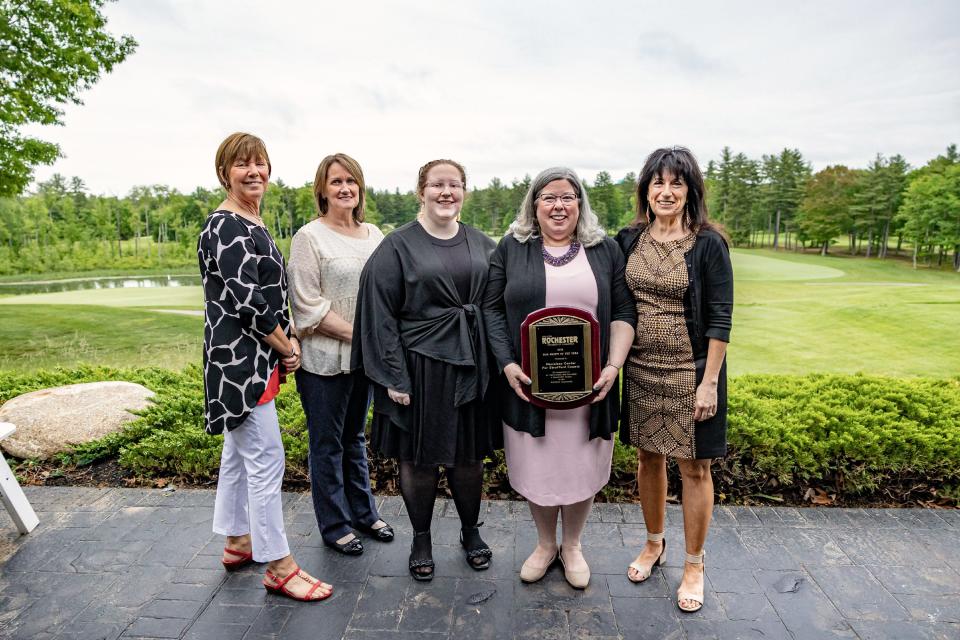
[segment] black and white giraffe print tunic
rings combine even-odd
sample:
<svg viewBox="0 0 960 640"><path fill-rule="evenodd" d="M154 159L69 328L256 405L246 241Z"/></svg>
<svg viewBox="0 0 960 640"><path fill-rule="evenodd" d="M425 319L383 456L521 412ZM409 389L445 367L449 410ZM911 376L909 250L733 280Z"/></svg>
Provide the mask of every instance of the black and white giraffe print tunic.
<svg viewBox="0 0 960 640"><path fill-rule="evenodd" d="M205 396L205 428L208 433L215 434L238 427L256 406L265 391L268 380L281 356L262 339L280 325L285 333L289 333L289 324L286 271L283 257L266 229L229 211L218 210L208 216L198 240L198 256L205 301L203 372Z"/></svg>

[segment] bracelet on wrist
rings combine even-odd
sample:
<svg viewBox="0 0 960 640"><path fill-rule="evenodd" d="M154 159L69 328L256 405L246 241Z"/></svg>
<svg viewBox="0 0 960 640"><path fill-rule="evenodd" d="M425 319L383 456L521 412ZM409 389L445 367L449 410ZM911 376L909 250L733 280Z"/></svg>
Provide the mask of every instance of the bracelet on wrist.
<svg viewBox="0 0 960 640"><path fill-rule="evenodd" d="M623 365L617 365L610 362L609 362L604 366L610 366L615 368L619 371L622 370Z"/></svg>

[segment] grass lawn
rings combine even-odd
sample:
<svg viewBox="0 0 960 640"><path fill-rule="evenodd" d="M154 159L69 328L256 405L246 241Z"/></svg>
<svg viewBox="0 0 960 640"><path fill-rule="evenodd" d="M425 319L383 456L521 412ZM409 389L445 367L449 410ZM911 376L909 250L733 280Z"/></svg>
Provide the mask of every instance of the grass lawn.
<svg viewBox="0 0 960 640"><path fill-rule="evenodd" d="M0 369L23 371L90 364L124 367L156 366L178 370L190 363L200 361L203 325L202 317L160 313L142 309L95 306L41 304L34 305L0 304Z"/></svg>
<svg viewBox="0 0 960 640"><path fill-rule="evenodd" d="M728 366L731 374L758 373L862 372L898 376L953 376L960 372L960 275L949 271L911 269L908 262L761 250L734 250L733 255L735 274L735 308ZM176 368L199 360L202 318L154 312L149 309L202 309L201 287L172 287L168 288L108 289L0 297L0 369L30 370L83 363L122 366L158 366Z"/></svg>
<svg viewBox="0 0 960 640"><path fill-rule="evenodd" d="M95 305L111 307L189 308L203 310L203 292L201 286L182 286L180 287L159 287L94 289L6 296L0 297L0 308L6 305Z"/></svg>
<svg viewBox="0 0 960 640"><path fill-rule="evenodd" d="M898 376L946 376L960 373L960 275L947 271L915 270L902 261L797 254L764 250L734 250L733 258L735 273L735 308L728 366L731 374L756 373L862 372Z"/></svg>
<svg viewBox="0 0 960 640"><path fill-rule="evenodd" d="M40 273L0 275L0 284L81 278L97 278L119 276L127 276L131 274L131 269L103 269L98 270L63 272L48 272ZM136 276L163 275L198 275L197 267L193 263L183 266L167 266L136 270Z"/></svg>

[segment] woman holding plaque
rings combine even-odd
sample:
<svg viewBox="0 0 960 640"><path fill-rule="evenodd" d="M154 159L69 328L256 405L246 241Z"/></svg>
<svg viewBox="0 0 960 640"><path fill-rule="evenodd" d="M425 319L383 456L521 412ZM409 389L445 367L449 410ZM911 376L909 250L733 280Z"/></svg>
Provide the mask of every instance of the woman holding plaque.
<svg viewBox="0 0 960 640"><path fill-rule="evenodd" d="M540 580L558 557L562 563L567 581L576 588L586 588L591 572L582 554L580 540L595 495L609 480L613 448L612 432L616 430L619 413L617 378L630 348L636 321L634 306L624 279L624 259L619 247L608 237L589 205L587 193L574 170L553 167L540 173L532 182L516 218L492 256L483 306L490 342L504 389L502 406L506 461L512 487L527 499L538 533L538 545L522 566L520 577L525 583ZM577 307L594 315L599 320L600 356L605 363L593 387L596 393L592 403L569 409L544 409L529 402L525 387L533 382L522 370L521 324L531 312L556 306ZM558 549L556 533L558 515L562 515L562 542Z"/></svg>
<svg viewBox="0 0 960 640"><path fill-rule="evenodd" d="M677 600L678 608L689 613L701 609L704 596L703 549L711 517L713 501L711 459L726 454L726 397L725 352L730 335L733 300L733 276L727 244L719 229L708 221L703 176L691 151L678 147L655 150L647 159L637 182L637 216L634 223L616 236L626 256L626 280L635 301L639 321L634 342L624 369L624 426L620 439L639 448L638 485L647 533L646 545L627 571L632 582L646 581L655 565L662 564L665 555L664 522L667 487L666 457L676 458L681 474L686 560Z"/></svg>
<svg viewBox="0 0 960 640"><path fill-rule="evenodd" d="M452 160L434 160L420 168L416 190L422 207L417 219L389 234L371 256L361 275L354 329L352 366L363 369L374 388L374 416L371 445L378 452L400 461L400 490L414 531L408 567L414 580L432 580L434 568L430 527L441 465L445 472L461 522L460 540L469 566L477 571L489 568L492 552L478 531L484 458L498 448L499 432L484 400L489 380L487 342L479 307L487 276L487 264L495 243L483 233L458 221L467 186L464 168Z"/></svg>

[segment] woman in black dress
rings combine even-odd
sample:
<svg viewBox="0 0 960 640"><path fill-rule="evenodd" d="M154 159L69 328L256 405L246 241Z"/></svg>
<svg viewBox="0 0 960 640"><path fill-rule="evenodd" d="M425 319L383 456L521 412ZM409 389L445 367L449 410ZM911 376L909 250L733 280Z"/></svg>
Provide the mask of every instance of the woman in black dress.
<svg viewBox="0 0 960 640"><path fill-rule="evenodd" d="M711 459L726 454L726 383L725 352L730 336L733 295L733 277L727 243L717 227L708 221L703 177L695 158L688 149L675 147L652 152L640 173L636 190L638 213L633 224L616 236L626 256L626 280L636 302L638 321L635 340L623 370L624 374L621 439L639 449L638 485L647 532L647 544L627 571L632 582L646 581L655 565L662 564L665 552L663 533L667 489L666 456L676 458L681 474L686 560L677 600L678 608L689 613L701 609L704 596L703 552L713 505Z"/></svg>
<svg viewBox="0 0 960 640"><path fill-rule="evenodd" d="M421 209L418 219L390 233L370 257L361 275L354 330L352 368L362 368L374 388L374 416L371 446L382 454L400 460L400 488L414 532L408 569L416 580L431 580L434 572L430 526L439 477L438 467L444 467L461 522L461 541L469 565L478 571L489 567L492 553L478 532L484 458L497 448L498 423L484 403L490 376L486 337L479 307L487 276L488 259L496 245L485 234L458 221L467 186L464 168L452 160L434 160L419 169L417 188Z"/></svg>
<svg viewBox="0 0 960 640"><path fill-rule="evenodd" d="M281 498L285 459L274 400L285 372L293 372L300 367L300 347L293 335L288 313L287 287L284 260L260 217L260 205L270 176L270 163L263 141L248 133L234 133L221 143L215 158L217 176L227 193L225 201L205 221L197 246L205 300L203 367L206 432L224 436L214 512L213 531L227 537L221 564L230 571L255 561L269 563L262 583L267 590L298 600L317 601L331 596L332 587L301 571L291 555L285 534Z"/></svg>

